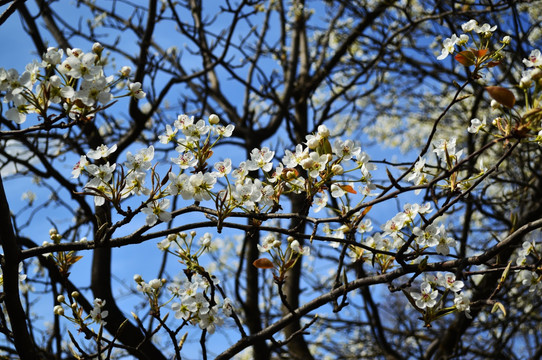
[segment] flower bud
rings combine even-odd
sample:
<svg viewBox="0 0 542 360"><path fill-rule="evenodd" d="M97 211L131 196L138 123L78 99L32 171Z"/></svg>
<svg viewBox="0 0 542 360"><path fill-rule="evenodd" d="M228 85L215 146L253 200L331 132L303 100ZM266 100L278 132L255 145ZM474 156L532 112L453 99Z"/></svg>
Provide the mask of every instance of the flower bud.
<svg viewBox="0 0 542 360"><path fill-rule="evenodd" d="M318 125L318 133L321 137L326 138L330 136L330 132L328 128L324 125L320 125L319 127Z"/></svg>
<svg viewBox="0 0 542 360"><path fill-rule="evenodd" d="M507 36L504 37L501 42L502 43L505 45L509 45L511 42L511 37L507 35Z"/></svg>
<svg viewBox="0 0 542 360"><path fill-rule="evenodd" d="M315 138L312 138L307 141L307 145L309 148L310 149L314 150L319 144L319 140L314 137Z"/></svg>
<svg viewBox="0 0 542 360"><path fill-rule="evenodd" d="M64 310L61 305L56 305L53 310L55 315L59 315L60 316L64 315Z"/></svg>
<svg viewBox="0 0 542 360"><path fill-rule="evenodd" d="M124 77L128 77L130 75L131 71L132 70L130 66L123 66L120 71L122 76Z"/></svg>
<svg viewBox="0 0 542 360"><path fill-rule="evenodd" d="M62 303L66 300L65 299L64 295L58 295L57 298L57 302Z"/></svg>
<svg viewBox="0 0 542 360"><path fill-rule="evenodd" d="M535 68L530 72L530 76L532 80L538 80L542 78L542 70L539 68Z"/></svg>
<svg viewBox="0 0 542 360"><path fill-rule="evenodd" d="M500 105L496 100L492 99L491 101L491 105L490 105L492 109L499 109L500 107Z"/></svg>
<svg viewBox="0 0 542 360"><path fill-rule="evenodd" d="M195 237L196 235L196 231L191 231L190 233L191 237Z"/></svg>
<svg viewBox="0 0 542 360"><path fill-rule="evenodd" d="M211 114L209 117L209 124L214 125L218 124L220 120L220 118L215 114Z"/></svg>
<svg viewBox="0 0 542 360"><path fill-rule="evenodd" d="M161 288L162 284L161 280L157 279L152 279L154 280L149 281L149 286L154 289L157 290Z"/></svg>
<svg viewBox="0 0 542 360"><path fill-rule="evenodd" d="M141 275L137 274L136 274L133 277L134 281L138 283L144 280L142 278Z"/></svg>
<svg viewBox="0 0 542 360"><path fill-rule="evenodd" d="M522 89L528 89L532 84L532 80L530 77L526 76L524 77L522 77L520 81L519 86Z"/></svg>
<svg viewBox="0 0 542 360"><path fill-rule="evenodd" d="M73 291L71 294L72 297L74 298L78 298L80 295L81 294L77 291Z"/></svg>
<svg viewBox="0 0 542 360"><path fill-rule="evenodd" d="M167 236L167 240L171 242L176 240L177 234L170 234Z"/></svg>
<svg viewBox="0 0 542 360"><path fill-rule="evenodd" d="M338 164L334 164L331 170L334 175L339 175L343 174L344 170L342 166Z"/></svg>
<svg viewBox="0 0 542 360"><path fill-rule="evenodd" d="M103 45L102 45L98 42L97 42L93 44L92 48L92 52L100 56L102 52L104 49Z"/></svg>

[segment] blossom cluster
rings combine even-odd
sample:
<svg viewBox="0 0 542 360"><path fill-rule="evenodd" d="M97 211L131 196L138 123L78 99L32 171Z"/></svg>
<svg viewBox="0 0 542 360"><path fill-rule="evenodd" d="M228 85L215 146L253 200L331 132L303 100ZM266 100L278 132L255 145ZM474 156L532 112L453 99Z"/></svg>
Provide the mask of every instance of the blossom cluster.
<svg viewBox="0 0 542 360"><path fill-rule="evenodd" d="M28 114L35 113L42 119L52 120L49 115L48 110L50 106L57 105L54 110L62 114L56 118L67 117L73 120L86 120L91 119L99 108L108 105L115 97L112 92L115 87L127 89L127 93L121 96L131 96L137 99L145 98L145 94L141 88L141 84L137 82L133 83L128 80L131 70L128 66L123 67L117 76L106 76L103 69L107 61L102 55L104 49L101 44L95 42L91 52L84 52L78 48L64 50L52 47L48 48L40 61L36 60L25 66L25 71L20 74L16 69L8 69L0 68L0 92L4 93L4 102L10 104L10 108L4 113L6 118L18 124L24 123Z"/></svg>
<svg viewBox="0 0 542 360"><path fill-rule="evenodd" d="M180 319L193 325L198 325L200 329L205 330L211 334L215 332L217 326L221 326L224 321L224 316L229 317L232 313L233 308L231 300L226 297L222 303L216 294L213 298L211 288L219 284L217 278L212 278L214 284L210 284L208 280L199 274L193 274L190 279L187 278L176 283L168 288L171 293L180 302L173 302L171 308L175 313L175 318Z"/></svg>
<svg viewBox="0 0 542 360"><path fill-rule="evenodd" d="M465 23L460 26L465 33L458 36L454 33L450 38L446 38L443 42L443 48L440 55L436 58L439 60L444 60L448 55L453 54L456 50L455 46L465 46L469 41L469 35L466 34L474 32L479 35L480 41L479 45L483 47L487 45L487 40L491 37L493 32L497 29L496 25L492 26L486 23L480 26L476 20L473 19ZM508 36L502 40L502 44L510 44L510 37Z"/></svg>
<svg viewBox="0 0 542 360"><path fill-rule="evenodd" d="M529 267L530 263L529 258L534 259L537 265L542 257L542 245L532 240L527 240L523 242L521 249L519 249L516 260L516 265L520 267ZM542 277L539 273L538 268L530 267L518 271L518 275L515 282L529 287L529 292L538 292L542 290Z"/></svg>
<svg viewBox="0 0 542 360"><path fill-rule="evenodd" d="M356 193L353 181L363 184L358 189L363 197L375 195L371 172L377 168L352 140L335 139L332 146L329 140L330 134L328 128L321 124L315 134L307 135L306 146L300 144L295 147L295 151L286 150L281 162L274 167L275 152L266 147L252 149L248 160L242 162L234 169L230 157L218 162L211 168L206 164L212 154L212 149L219 139L231 136L234 129L233 125L221 126L219 117L213 114L207 122L183 115L179 115L173 126L167 125L165 134L160 135L160 143L165 144L174 143L177 156L169 159L178 170L169 171L166 179L152 182L157 186L149 189L144 185L150 172L153 179L158 176L154 171L154 146L144 148L134 155L128 152L124 165L108 163L107 157L116 150L116 144L110 147L103 145L82 155L71 174L77 179L83 172L90 178L84 187L86 193L94 195L95 206L102 206L107 199L119 207L121 200L133 195L143 195L148 197L142 210L147 216L146 224L151 226L159 221L166 222L171 220L168 196L180 195L183 199L197 201L213 200L220 205L218 209L225 217L235 209L260 212L270 211L279 203L281 195L290 192L306 194L307 199L312 199L315 213L327 206L329 199L326 188L333 197L343 201L347 193ZM339 176L344 178L359 169L361 176L352 176L356 180L347 182L335 179ZM252 172L263 171L263 180L249 176ZM226 180L226 188L214 189L219 180ZM352 168L346 171L343 164L349 161L353 163Z"/></svg>
<svg viewBox="0 0 542 360"><path fill-rule="evenodd" d="M174 313L175 318L184 320L184 324L198 325L203 330L205 330L211 334L215 332L217 326L221 326L224 321L224 316L229 317L232 312L232 304L230 298L225 298L221 306L219 296L211 296L215 291L210 289L218 284L218 279L212 278L213 282L212 286L207 279L198 273L193 273L190 277L175 282L167 288L171 296L170 302L176 299L180 302L173 302L171 308ZM155 279L145 282L139 274L133 277L137 284L137 290L145 294L148 298L150 303L151 309L155 315L159 314L159 309L165 304L160 304L159 296L166 283L165 279Z"/></svg>
<svg viewBox="0 0 542 360"><path fill-rule="evenodd" d="M420 285L420 292L414 291L410 292L410 296L418 310L425 311L425 322L431 322L431 316L437 315L434 310L440 306L444 306L444 302L446 298L446 294L450 292L454 293L453 308L448 310L455 310L465 312L466 316L470 316L470 302L469 297L461 293L464 286L464 282L456 279L455 274L449 272L445 273L437 272L436 275L425 274L424 278ZM444 293L439 297L439 288L443 289Z"/></svg>
<svg viewBox="0 0 542 360"><path fill-rule="evenodd" d="M285 277L285 273L295 265L301 255L310 256L310 246L302 246L298 240L291 236L287 237L287 245L286 249L283 249L281 240L275 234L271 233L263 238L262 245L258 244L257 247L261 253L269 253L272 259L264 258L257 259L253 264L255 266L259 268L269 268L278 270L278 277L275 273L275 279L280 283Z"/></svg>
<svg viewBox="0 0 542 360"><path fill-rule="evenodd" d="M88 331L88 326L94 323L104 327L107 323L104 319L108 316L108 311L104 309L107 301L97 298L95 298L93 302L93 308L86 317L82 317L83 309L77 302L77 298L81 295L76 291L71 293L71 297L74 301L69 305L64 295L58 295L57 300L58 304L54 306L53 311L55 315L62 316L66 318L70 321L80 326L81 331ZM66 315L63 305L68 307L71 309L72 317Z"/></svg>

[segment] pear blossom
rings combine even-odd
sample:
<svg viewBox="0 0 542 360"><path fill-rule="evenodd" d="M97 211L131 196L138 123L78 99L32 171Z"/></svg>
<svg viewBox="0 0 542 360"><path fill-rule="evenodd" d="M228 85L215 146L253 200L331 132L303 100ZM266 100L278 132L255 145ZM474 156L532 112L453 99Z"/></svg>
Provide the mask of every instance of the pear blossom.
<svg viewBox="0 0 542 360"><path fill-rule="evenodd" d="M177 158L171 158L171 161L176 164L182 169L187 169L196 165L197 164L197 160L192 152L187 152L183 153L180 153Z"/></svg>
<svg viewBox="0 0 542 360"><path fill-rule="evenodd" d="M221 177L223 177L230 173L232 169L231 164L231 159L228 158L221 162L219 162L215 163L214 167L217 171L216 176Z"/></svg>
<svg viewBox="0 0 542 360"><path fill-rule="evenodd" d="M352 140L348 140L344 141L338 139L334 141L332 149L333 153L344 160L349 160L353 157L359 155L361 151L361 148L355 144Z"/></svg>
<svg viewBox="0 0 542 360"><path fill-rule="evenodd" d="M372 221L370 219L366 219L362 221L361 221L356 230L357 230L357 232L362 234L368 232L372 231L373 227L372 225Z"/></svg>
<svg viewBox="0 0 542 360"><path fill-rule="evenodd" d="M476 20L472 19L466 23L462 24L461 27L464 32L470 32L474 30L478 25L478 23Z"/></svg>
<svg viewBox="0 0 542 360"><path fill-rule="evenodd" d="M468 297L463 294L460 294L456 293L454 299L454 304L455 306L458 311L463 311L465 312L465 316L470 319L472 318L470 314L470 301Z"/></svg>
<svg viewBox="0 0 542 360"><path fill-rule="evenodd" d="M437 285L442 286L446 289L453 291L454 293L458 293L464 286L464 285L463 281L456 280L456 278L455 274L448 272L444 274L438 271L437 276Z"/></svg>
<svg viewBox="0 0 542 360"><path fill-rule="evenodd" d="M247 160L246 164L249 171L253 171L257 170L261 168L263 171L267 172L271 171L272 167L273 166L271 162L274 156L275 152L270 150L268 147L264 147L261 149L256 148L252 150L250 155L252 160Z"/></svg>
<svg viewBox="0 0 542 360"><path fill-rule="evenodd" d="M415 227L412 232L416 237L416 243L422 247L426 246L430 247L435 246L439 244L438 234L439 232L439 228L432 224L426 226L423 230L419 227Z"/></svg>
<svg viewBox="0 0 542 360"><path fill-rule="evenodd" d="M130 96L134 97L135 99L140 100L146 97L146 93L142 91L142 86L140 82L134 82L136 83L132 83L128 84L128 87Z"/></svg>
<svg viewBox="0 0 542 360"><path fill-rule="evenodd" d="M219 136L225 138L231 137L235 128L235 126L231 124L230 124L226 126L219 125L213 128L215 133Z"/></svg>
<svg viewBox="0 0 542 360"><path fill-rule="evenodd" d="M13 107L7 110L5 114L6 119L13 121L17 124L21 124L25 122L27 114L32 111L30 106L24 97L19 94L16 94L11 97L11 101L13 102Z"/></svg>
<svg viewBox="0 0 542 360"><path fill-rule="evenodd" d="M105 319L108 315L108 311L101 310L105 307L106 301L98 298L97 298L93 301L94 306L90 313L90 316L95 323L105 326L107 323L102 319Z"/></svg>
<svg viewBox="0 0 542 360"><path fill-rule="evenodd" d="M420 288L421 292L415 292L409 293L415 301L416 305L421 309L430 308L436 305L436 299L438 295L438 291L432 289L431 285L429 283L423 282Z"/></svg>
<svg viewBox="0 0 542 360"><path fill-rule="evenodd" d="M290 168L294 168L301 163L304 159L308 157L309 152L309 148L303 148L303 145L299 144L297 146L296 144L295 152L291 152L291 151L287 149L285 150L285 154L282 160L282 162L286 167Z"/></svg>
<svg viewBox="0 0 542 360"><path fill-rule="evenodd" d="M193 186L189 183L189 176L186 174L175 175L173 172L169 172L168 176L169 180L169 184L167 189L168 193L172 195L176 195L180 194L184 200L188 200L193 198L194 194L194 190Z"/></svg>
<svg viewBox="0 0 542 360"><path fill-rule="evenodd" d="M267 234L269 235L265 236L262 242L262 245L258 244L257 245L258 250L263 253L267 252L273 248L276 247L280 247L281 243L276 237L276 236L272 234Z"/></svg>
<svg viewBox="0 0 542 360"><path fill-rule="evenodd" d="M538 49L534 49L536 50L532 50L528 58L527 59L523 59L523 63L528 67L535 67L542 66L542 55L540 50Z"/></svg>
<svg viewBox="0 0 542 360"><path fill-rule="evenodd" d="M106 145L102 144L97 148L93 150L89 150L86 154L88 158L96 160L103 158L106 158L111 154L116 151L117 147L116 143L115 145L114 145L110 148Z"/></svg>
<svg viewBox="0 0 542 360"><path fill-rule="evenodd" d="M301 161L301 165L303 169L307 170L312 178L317 178L322 171L324 170L326 165L328 161L328 155L326 154L319 155L317 152L311 152L308 157Z"/></svg>
<svg viewBox="0 0 542 360"><path fill-rule="evenodd" d="M214 185L217 181L215 176L211 173L207 173L203 174L202 172L199 172L190 176L189 181L194 191L193 197L195 201L210 200L211 198L209 191L213 189Z"/></svg>
<svg viewBox="0 0 542 360"><path fill-rule="evenodd" d="M343 197L346 193L346 191L342 188L340 184L337 184L335 183L331 185L331 194L333 198L338 198Z"/></svg>
<svg viewBox="0 0 542 360"><path fill-rule="evenodd" d="M438 234L437 238L439 243L436 246L436 250L438 254L444 255L448 255L450 250L450 246L452 248L456 246L456 240L451 237L447 236L444 224L439 225Z"/></svg>
<svg viewBox="0 0 542 360"><path fill-rule="evenodd" d="M140 172L144 172L148 170L153 166L151 162L154 158L154 148L152 145L147 148L140 149L134 156L131 152L127 152L126 156L126 160L127 160L124 164L127 168L136 171Z"/></svg>
<svg viewBox="0 0 542 360"><path fill-rule="evenodd" d="M323 192L320 192L313 200L313 205L315 205L314 212L316 213L323 209L327 204L329 199L327 193Z"/></svg>
<svg viewBox="0 0 542 360"><path fill-rule="evenodd" d="M159 139L160 143L164 144L168 144L171 141L175 140L176 135L178 131L178 130L176 127L174 131L171 126L170 124L166 125L166 134L164 135L159 135Z"/></svg>
<svg viewBox="0 0 542 360"><path fill-rule="evenodd" d="M491 26L488 24L486 23L481 26L476 26L474 29L475 32L482 35L482 36L487 37L491 36L491 33L495 31L497 29L497 25Z"/></svg>
<svg viewBox="0 0 542 360"><path fill-rule="evenodd" d="M146 220L146 225L153 226L159 220L163 222L167 222L171 220L172 216L170 212L166 211L170 205L170 199L162 199L160 200L155 200L148 203L146 207L141 210L143 213L147 215Z"/></svg>
<svg viewBox="0 0 542 360"><path fill-rule="evenodd" d="M297 240L293 240L289 245L292 251L298 254L303 255L307 255L307 257L310 253L310 247L308 246L301 247L299 241Z"/></svg>
<svg viewBox="0 0 542 360"><path fill-rule="evenodd" d="M479 132L479 130L486 126L486 119L484 116L483 121L478 120L480 119L475 118L471 120L471 124L467 129L469 133L471 133L475 134Z"/></svg>
<svg viewBox="0 0 542 360"><path fill-rule="evenodd" d="M437 60L444 60L448 55L453 53L455 50L455 46L459 40L458 36L454 34L449 38L445 39L443 43L443 48L440 55L437 58Z"/></svg>

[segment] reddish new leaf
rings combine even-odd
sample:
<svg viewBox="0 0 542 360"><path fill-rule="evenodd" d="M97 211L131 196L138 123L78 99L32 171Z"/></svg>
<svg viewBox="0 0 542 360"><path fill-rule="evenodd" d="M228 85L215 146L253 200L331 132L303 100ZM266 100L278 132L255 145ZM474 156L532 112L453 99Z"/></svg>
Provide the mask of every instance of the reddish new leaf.
<svg viewBox="0 0 542 360"><path fill-rule="evenodd" d="M352 186L348 185L340 185L341 188L345 191L352 194L357 194L357 193Z"/></svg>
<svg viewBox="0 0 542 360"><path fill-rule="evenodd" d="M482 49L478 50L471 50L476 57L479 58L480 58L486 55L488 51L488 49Z"/></svg>
<svg viewBox="0 0 542 360"><path fill-rule="evenodd" d="M253 264L256 268L263 269L270 269L274 268L274 265L269 259L265 258L259 258L253 262Z"/></svg>
<svg viewBox="0 0 542 360"><path fill-rule="evenodd" d="M476 57L472 50L465 50L455 55L455 57L454 57L458 62L467 67L475 64L475 61Z"/></svg>
<svg viewBox="0 0 542 360"><path fill-rule="evenodd" d="M516 101L514 94L509 90L505 88L498 86L490 86L485 88L492 98L501 104L509 108L513 107Z"/></svg>

